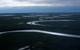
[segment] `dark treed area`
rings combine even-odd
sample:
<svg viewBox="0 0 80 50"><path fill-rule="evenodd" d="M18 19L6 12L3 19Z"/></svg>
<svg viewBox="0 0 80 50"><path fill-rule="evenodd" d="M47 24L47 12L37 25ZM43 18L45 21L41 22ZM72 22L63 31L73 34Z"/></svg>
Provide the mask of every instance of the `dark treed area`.
<svg viewBox="0 0 80 50"><path fill-rule="evenodd" d="M4 14L0 14L0 50L80 50L80 13L6 13ZM58 35L57 33L67 34L69 35ZM49 33L53 33L56 32L57 35L53 34L49 34ZM17 30L24 30L26 31L19 31ZM32 30L30 32L26 30ZM43 30L45 31L40 31ZM47 32L48 34L46 34ZM37 30L39 31L36 31Z"/></svg>

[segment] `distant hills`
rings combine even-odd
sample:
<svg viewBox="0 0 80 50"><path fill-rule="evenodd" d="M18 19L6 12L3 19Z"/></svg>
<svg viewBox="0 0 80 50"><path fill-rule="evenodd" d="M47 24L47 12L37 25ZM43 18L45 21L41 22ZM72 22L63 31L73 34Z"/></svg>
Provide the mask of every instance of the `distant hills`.
<svg viewBox="0 0 80 50"><path fill-rule="evenodd" d="M80 7L43 7L37 6L34 6L30 7L8 7L0 8L0 13L46 13L49 12L47 13L60 12L80 12Z"/></svg>

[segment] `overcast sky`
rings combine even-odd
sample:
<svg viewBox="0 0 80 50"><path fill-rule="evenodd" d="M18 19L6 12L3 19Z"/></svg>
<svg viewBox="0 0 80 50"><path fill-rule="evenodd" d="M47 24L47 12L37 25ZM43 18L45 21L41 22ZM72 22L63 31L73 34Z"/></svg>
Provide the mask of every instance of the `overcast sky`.
<svg viewBox="0 0 80 50"><path fill-rule="evenodd" d="M50 10L50 11L55 11L55 9L56 9L56 11L63 11L64 10L65 11L66 10L66 11L72 11L72 12L74 11L75 12L75 11L79 11L80 12L80 0L0 0L0 12L9 12L9 11L12 12L13 9L15 11L19 10L19 11L21 10L21 11L23 10L26 11L26 10L33 11L33 10L36 11L39 10L43 12L44 9L46 11L48 12ZM62 7L62 9L61 8L55 8L55 7ZM19 7L15 9L14 7ZM26 7L26 8L22 8L22 7ZM36 7L40 7L40 8L36 8ZM27 8L27 7L30 7L30 8ZM32 8L32 7L35 7L35 8ZM22 9L20 9L21 7ZM12 8L10 9L10 8ZM42 7L42 8L41 8ZM47 7L48 7L48 8ZM47 10L48 10L48 11Z"/></svg>
<svg viewBox="0 0 80 50"><path fill-rule="evenodd" d="M16 7L20 6L18 7L23 6L54 6L52 7L57 6L80 6L80 0L0 0L0 7Z"/></svg>

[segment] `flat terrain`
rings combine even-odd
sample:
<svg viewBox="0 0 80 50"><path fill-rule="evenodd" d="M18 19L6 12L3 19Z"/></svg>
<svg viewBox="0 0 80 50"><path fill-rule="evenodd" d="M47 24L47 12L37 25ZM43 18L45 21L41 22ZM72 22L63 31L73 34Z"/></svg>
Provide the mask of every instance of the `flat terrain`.
<svg viewBox="0 0 80 50"><path fill-rule="evenodd" d="M24 46L32 46L30 47L31 49L32 50L80 50L80 38L71 37L62 36L56 35L46 34L39 32L9 32L7 31L27 30L40 30L52 32L61 33L65 34L78 35L80 37L80 13L48 13L42 14L30 13L26 14L22 13L23 14L0 14L0 50L19 50L20 48L24 48ZM1 32L6 32L5 34L1 34ZM27 50L29 49L24 49Z"/></svg>

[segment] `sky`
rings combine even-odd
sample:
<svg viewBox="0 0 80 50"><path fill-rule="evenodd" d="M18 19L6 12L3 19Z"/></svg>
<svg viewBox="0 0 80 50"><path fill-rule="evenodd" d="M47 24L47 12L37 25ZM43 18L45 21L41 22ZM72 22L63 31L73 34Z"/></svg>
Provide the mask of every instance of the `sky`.
<svg viewBox="0 0 80 50"><path fill-rule="evenodd" d="M20 12L26 12L24 13L29 12L80 12L80 0L0 0L0 13L4 13L15 12L13 13Z"/></svg>

